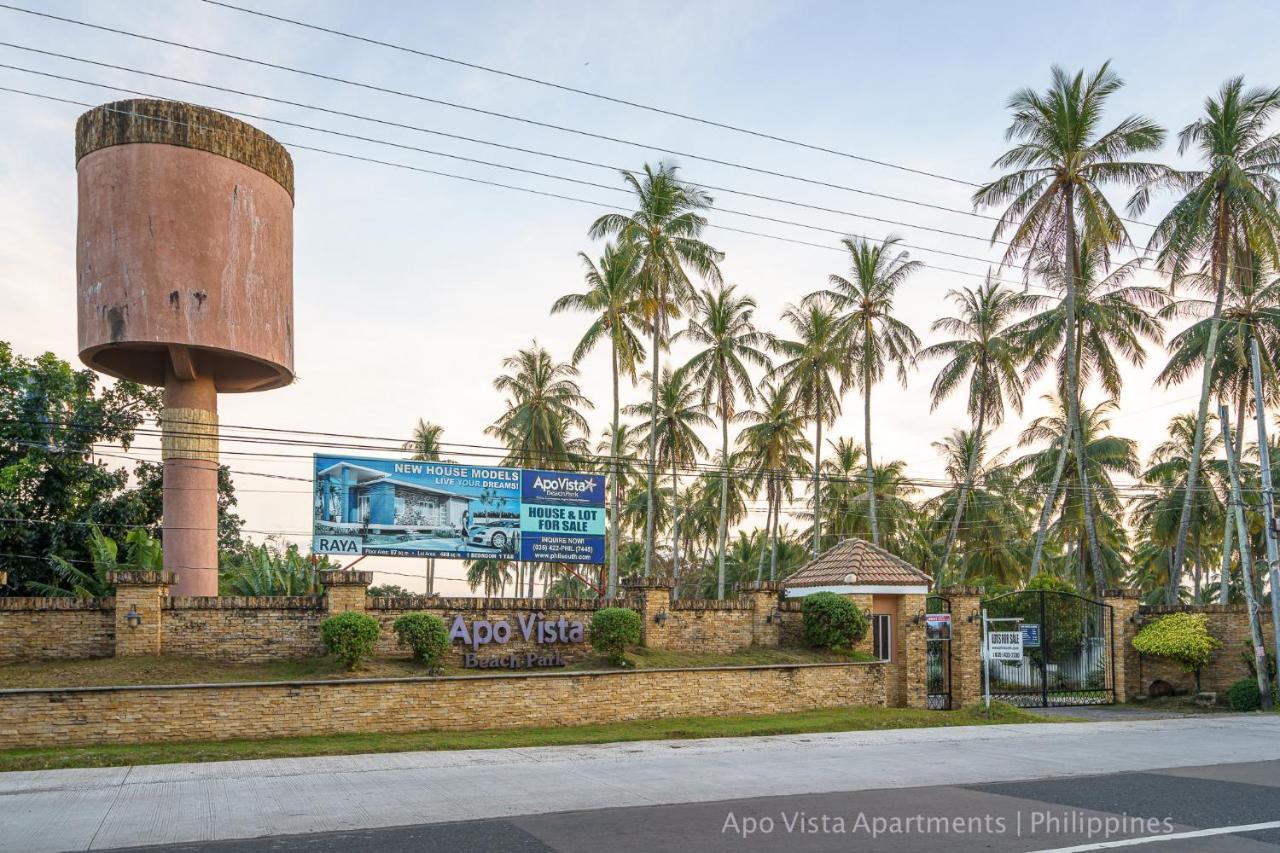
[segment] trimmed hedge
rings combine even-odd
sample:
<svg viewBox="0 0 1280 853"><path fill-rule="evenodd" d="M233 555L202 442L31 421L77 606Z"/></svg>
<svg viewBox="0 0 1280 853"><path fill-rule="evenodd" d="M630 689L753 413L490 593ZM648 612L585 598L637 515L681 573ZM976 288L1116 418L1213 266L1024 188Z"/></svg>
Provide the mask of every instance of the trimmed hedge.
<svg viewBox="0 0 1280 853"><path fill-rule="evenodd" d="M1227 701L1232 710L1239 711L1255 711L1261 709L1261 693L1258 688L1255 676L1235 682L1227 691ZM1272 688L1272 707L1280 707L1280 690Z"/></svg>
<svg viewBox="0 0 1280 853"><path fill-rule="evenodd" d="M638 644L641 640L642 620L639 613L628 608L609 607L596 611L591 618L590 629L590 641L593 648L609 657L610 662L619 666L626 665L625 652L626 646Z"/></svg>
<svg viewBox="0 0 1280 853"><path fill-rule="evenodd" d="M379 634L379 622L374 618L364 613L350 611L327 618L321 622L321 636L327 651L351 670L356 669L361 661L375 650Z"/></svg>
<svg viewBox="0 0 1280 853"><path fill-rule="evenodd" d="M1146 624L1137 633L1132 642L1133 648L1140 653L1167 659L1175 662L1187 673L1197 672L1207 664L1213 651L1221 644L1209 634L1205 614L1171 613L1160 617Z"/></svg>
<svg viewBox="0 0 1280 853"><path fill-rule="evenodd" d="M415 612L402 615L394 621L392 627L399 645L411 649L415 660L425 664L430 668L438 668L448 648L448 632L442 618L432 614Z"/></svg>
<svg viewBox="0 0 1280 853"><path fill-rule="evenodd" d="M867 619L850 599L831 592L819 592L804 597L802 605L803 634L806 645L816 648L851 647L865 636L868 628Z"/></svg>

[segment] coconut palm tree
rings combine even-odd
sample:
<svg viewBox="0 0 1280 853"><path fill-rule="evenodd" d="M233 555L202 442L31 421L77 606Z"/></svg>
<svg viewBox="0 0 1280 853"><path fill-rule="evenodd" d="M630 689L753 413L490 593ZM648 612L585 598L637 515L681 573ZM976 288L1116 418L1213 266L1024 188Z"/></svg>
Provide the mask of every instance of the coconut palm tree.
<svg viewBox="0 0 1280 853"><path fill-rule="evenodd" d="M660 353L667 340L670 320L679 316L683 307L693 296L693 285L686 271L686 266L713 285L722 281L718 264L724 256L701 238L707 221L701 212L710 208L713 199L700 189L679 180L677 166L660 161L656 168L646 164L642 176L623 171L623 179L635 196L637 209L632 214L606 213L592 224L588 234L595 239L613 235L631 246L637 254L642 313L651 333L652 364L650 376L660 377ZM645 573L652 571L654 506L657 471L656 426L651 420L647 434L650 440L648 458L648 511L645 540ZM656 382L651 382L650 412L655 419L659 409Z"/></svg>
<svg viewBox="0 0 1280 853"><path fill-rule="evenodd" d="M758 397L758 408L740 413L740 421L746 425L738 435L744 467L750 474L752 491L758 493L762 486L766 493L767 508L764 533L769 542L770 580L777 578L778 530L783 499L792 500L792 476L804 476L808 466L806 455L813 448L804 434L805 418L792 403L791 397L775 384L766 381ZM759 563L756 580L763 580L766 550L762 548L759 553Z"/></svg>
<svg viewBox="0 0 1280 853"><path fill-rule="evenodd" d="M500 559L485 558L467 561L467 569L466 580L472 592L483 586L485 598L493 597L496 593L501 598L505 593L505 587L512 579L509 561Z"/></svg>
<svg viewBox="0 0 1280 853"><path fill-rule="evenodd" d="M725 598L725 553L728 519L730 446L729 441L729 424L736 412L739 396L749 404L755 400L755 383L748 370L752 366L768 369L772 366L764 349L769 343L769 336L755 328L753 318L756 303L751 297L736 295L736 285L722 285L714 289L703 289L694 298L688 327L676 335L676 339L685 339L702 348L685 365L691 382L701 387L704 407L715 411L720 421L722 439L721 454L720 503L717 554L717 598Z"/></svg>
<svg viewBox="0 0 1280 853"><path fill-rule="evenodd" d="M847 359L846 378L862 391L864 406L864 460L872 543L880 544L877 523L871 440L871 396L873 386L881 380L889 363L896 364L899 382L906 386L908 368L913 366L921 341L909 326L892 315L897 288L924 265L920 261L910 261L908 252L897 250L901 238L891 235L878 245L864 238L845 238L841 241L850 256L850 277L830 274L828 288L807 296L829 305L839 314L840 331Z"/></svg>
<svg viewBox="0 0 1280 853"><path fill-rule="evenodd" d="M402 443L402 449L409 452L411 459L419 461L441 461L441 437L443 433L443 427L419 418L412 432L410 440ZM434 583L435 557L426 557L425 595L431 596L434 591Z"/></svg>
<svg viewBox="0 0 1280 853"><path fill-rule="evenodd" d="M1201 389L1187 483L1171 571L1171 584L1176 588L1180 583L1193 507L1193 497L1199 480L1213 374L1218 362L1219 323L1226 294L1233 241L1246 241L1273 264L1280 263L1280 134L1268 133L1270 121L1280 107L1280 88L1246 90L1239 76L1224 83L1217 96L1206 99L1204 115L1183 128L1179 135L1179 154L1197 150L1205 164L1201 169L1185 171L1168 169L1148 177L1137 189L1128 207L1135 217L1146 211L1154 190L1168 187L1183 194L1154 229L1148 248L1158 250L1157 261L1175 286L1202 264L1202 253L1209 251L1208 273L1214 284L1214 308L1205 341Z"/></svg>
<svg viewBox="0 0 1280 853"><path fill-rule="evenodd" d="M794 339L774 338L773 347L782 360L771 373L779 378L779 391L788 397L795 408L805 419L815 424L816 437L812 447L814 454L812 492L814 496L814 522L811 553L815 557L819 554L821 545L821 501L820 488L822 427L833 423L840 411L840 388L848 374L841 323L829 302L816 295L800 306L788 306L781 317L790 324Z"/></svg>
<svg viewBox="0 0 1280 853"><path fill-rule="evenodd" d="M967 410L974 423L973 443L977 446L985 444L986 426L997 427L1003 420L1007 405L1021 415L1025 382L1020 368L1021 354L1008 335L1010 320L1027 305L1027 297L1001 286L989 273L983 284L978 289L964 288L950 291L947 296L958 308L957 316L939 318L931 326L932 331L954 335L952 339L933 344L920 352L922 358L947 358L946 362L935 379L931 391L931 411L935 409L968 379ZM980 456L976 448L967 457L967 469L961 482L950 527L947 532L943 553L934 574L936 579L944 578L952 552Z"/></svg>
<svg viewBox="0 0 1280 853"><path fill-rule="evenodd" d="M1098 561L1090 554L1095 592L1100 596L1110 581L1125 573L1122 558L1124 528L1115 520L1122 512L1121 500L1111 476L1120 473L1137 476L1140 470L1135 440L1108 434L1112 414L1117 408L1114 401L1107 400L1097 406L1081 410L1083 465L1071 460L1076 472L1082 467L1088 472L1084 481L1072 472L1065 474L1056 495L1062 501L1056 526L1059 536L1071 549L1072 554L1083 553L1087 543L1086 505L1095 495L1099 506L1106 510L1105 544L1100 540ZM1009 469L1023 477L1024 487L1041 492L1049 489L1056 474L1062 446L1071 443L1068 404L1060 398L1045 396L1054 413L1035 418L1020 435L1019 446L1043 444L1043 449L1033 451L1013 461ZM1078 585L1084 586L1084 559L1075 564ZM1059 508L1057 499L1050 508ZM1070 454L1078 452L1072 444Z"/></svg>
<svg viewBox="0 0 1280 853"><path fill-rule="evenodd" d="M1166 584L1171 584L1172 576L1168 571L1176 545L1184 495L1188 480L1196 426L1195 413L1175 415L1168 424L1168 438L1154 449L1141 476L1141 482L1152 490L1138 499L1130 510L1133 523L1147 541L1167 553L1162 558L1150 551L1144 553L1149 570L1159 568ZM1226 473L1220 461L1209 467L1213 487L1197 489L1193 499L1192 522L1188 531L1193 543L1193 592L1198 596L1201 590L1202 570L1206 561L1206 544L1214 541L1225 526L1229 554L1232 520L1217 492L1219 488L1225 495ZM1205 449L1211 457L1222 447L1221 435L1215 431L1208 436ZM1166 603L1175 604L1180 602L1180 590L1176 584L1164 587Z"/></svg>
<svg viewBox="0 0 1280 853"><path fill-rule="evenodd" d="M547 350L534 341L531 347L503 360L502 365L506 371L494 380L494 388L507 395L506 410L485 432L502 441L508 450L503 464L544 468L572 468L589 453L589 426L581 410L595 407L583 394L577 382L578 370L572 363L556 363ZM528 597L533 598L535 571L527 571Z"/></svg>
<svg viewBox="0 0 1280 853"><path fill-rule="evenodd" d="M822 462L821 506L824 512L823 535L833 544L855 534L855 506L866 492L863 446L854 439L847 436L827 441L830 453ZM810 507L814 503L810 495Z"/></svg>
<svg viewBox="0 0 1280 853"><path fill-rule="evenodd" d="M873 466L873 488L869 493L864 486L851 499L844 524L850 535L870 539L871 502L874 497L878 526L886 549L897 554L919 514L911 500L919 489L906 473L905 460L889 460Z"/></svg>
<svg viewBox="0 0 1280 853"><path fill-rule="evenodd" d="M617 592L619 535L617 528L621 490L618 462L622 449L615 440L621 436L619 380L624 373L634 384L638 364L643 360L645 352L637 330L642 320L638 283L639 255L629 243L619 245L609 242L605 246L597 266L584 252L579 252L587 291L563 296L554 303L551 310L553 314L571 310L588 312L594 317L572 355L575 367L605 337L609 338L612 388L612 414L610 435L614 440L608 448L612 481L610 547L605 595L612 598Z"/></svg>
<svg viewBox="0 0 1280 853"><path fill-rule="evenodd" d="M649 403L632 404L623 409L626 414L644 417L648 423L641 424L638 437L656 448L657 457L671 472L673 510L672 521L672 575L678 579L680 568L679 547L680 537L679 468L693 466L699 458L706 455L707 449L697 433L697 429L714 426L714 421L703 411L700 391L691 383L689 373L682 368L675 371L666 368L658 382L652 398L657 400L657 411L651 410ZM652 377L646 373L645 378L652 382Z"/></svg>
<svg viewBox="0 0 1280 853"><path fill-rule="evenodd" d="M995 168L1013 170L976 190L973 199L978 207L1005 205L993 233L993 242L1007 234L1006 264L1021 259L1028 274L1035 263L1054 253L1062 255L1066 271L1064 360L1069 367L1066 378L1069 440L1059 448L1058 466L1065 466L1070 446L1082 447L1076 349L1076 313L1081 267L1077 253L1081 236L1105 255L1111 247L1131 243L1121 218L1100 190L1106 181L1139 184L1161 173L1160 167L1127 159L1137 153L1155 150L1163 143L1164 131L1153 122L1139 115L1131 115L1109 130L1101 129L1102 115L1107 99L1124 85L1106 64L1087 78L1082 71L1072 75L1055 65L1050 88L1043 94L1025 88L1012 96L1008 105L1014 116L1005 136L1017 144L995 161ZM1082 484L1085 522L1095 577L1100 582L1103 572L1101 548L1096 533L1084 453L1076 453L1077 479ZM1032 574L1039 569L1050 510L1061 478L1061 467L1049 482L1032 557Z"/></svg>

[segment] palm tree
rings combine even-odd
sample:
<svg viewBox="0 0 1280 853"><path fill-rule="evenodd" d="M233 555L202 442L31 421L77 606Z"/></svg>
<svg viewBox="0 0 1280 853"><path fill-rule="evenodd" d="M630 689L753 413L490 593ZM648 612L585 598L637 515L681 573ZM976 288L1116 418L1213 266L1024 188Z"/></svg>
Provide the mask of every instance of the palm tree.
<svg viewBox="0 0 1280 853"><path fill-rule="evenodd" d="M1226 293L1232 242L1244 236L1255 250L1273 263L1280 263L1280 212L1276 211L1280 192L1280 134L1267 134L1268 124L1280 105L1280 88L1244 90L1243 78L1228 79L1216 98L1205 99L1205 115L1183 128L1179 135L1179 155L1195 148L1206 164L1202 169L1182 172L1168 169L1148 178L1138 189L1128 205L1135 216L1145 212L1155 187L1170 187L1184 194L1154 229L1148 248L1158 249L1157 262L1177 286L1207 249L1209 273L1215 285L1214 309L1206 341L1202 383L1186 489L1171 571L1171 584L1176 588L1180 583L1195 492L1199 478L1213 374L1216 365L1220 321Z"/></svg>
<svg viewBox="0 0 1280 853"><path fill-rule="evenodd" d="M589 426L581 410L593 408L593 404L582 393L576 379L579 370L571 363L556 363L547 350L534 341L530 348L521 350L501 363L506 371L494 380L494 388L507 394L506 411L485 431L503 442L508 452L503 464L544 468L570 468L588 453ZM528 597L533 598L535 572L528 571Z"/></svg>
<svg viewBox="0 0 1280 853"><path fill-rule="evenodd" d="M734 417L739 395L749 404L755 401L755 389L747 366L771 368L769 356L761 349L769 344L769 336L755 328L752 319L756 304L752 297L735 295L735 285L721 285L714 290L704 289L695 297L688 327L676 336L702 347L685 366L690 375L690 381L701 387L704 407L715 410L720 420L722 432L720 494L717 557L717 598L725 598L725 553L728 519L730 449L729 444L729 423Z"/></svg>
<svg viewBox="0 0 1280 853"><path fill-rule="evenodd" d="M752 490L757 493L762 486L766 492L767 507L764 534L770 541L770 581L777 577L778 529L783 497L790 501L792 494L792 474L803 476L808 465L805 456L813 448L804 434L805 417L793 405L790 396L774 384L766 382L759 395L758 409L743 411L738 418L746 425L738 437L745 468L750 473ZM759 553L757 580L763 580L765 551L763 547Z"/></svg>
<svg viewBox="0 0 1280 853"><path fill-rule="evenodd" d="M466 581L473 592L483 585L485 598L493 597L496 592L501 597L505 592L505 587L511 580L510 564L507 560L488 558L467 561L467 570Z"/></svg>
<svg viewBox="0 0 1280 853"><path fill-rule="evenodd" d="M823 528L825 537L834 544L855 534L857 506L866 493L863 446L854 439L847 437L840 437L827 442L830 455L822 460L823 479L820 502L824 510Z"/></svg>
<svg viewBox="0 0 1280 853"><path fill-rule="evenodd" d="M1020 414L1025 383L1020 368L1020 352L1008 335L1010 319L1026 305L1026 298L1002 286L989 274L979 289L964 288L950 291L948 296L958 308L958 316L941 318L932 324L932 332L945 332L956 337L929 346L919 353L922 358L948 358L935 379L931 391L931 411L935 409L968 378L967 410L974 423L974 450L967 455L967 463L944 549L934 577L941 583L947 569L980 457L978 450L985 442L985 426L997 427L1003 420L1006 404Z"/></svg>
<svg viewBox="0 0 1280 853"><path fill-rule="evenodd" d="M714 426L714 422L702 409L699 390L691 384L689 372L682 368L673 372L669 368L664 370L652 396L657 402L657 410L651 410L648 403L629 405L624 410L626 414L642 416L648 420L647 427L641 426L642 433L640 437L656 448L657 458L670 468L672 480L672 575L678 579L680 569L679 554L680 531L679 468L693 466L708 450L697 434L697 428ZM653 512L645 524L650 527Z"/></svg>
<svg viewBox="0 0 1280 853"><path fill-rule="evenodd" d="M862 390L864 399L864 458L872 542L879 545L880 539L877 525L871 441L871 395L873 386L882 379L888 362L896 363L898 379L905 388L908 368L913 365L920 341L910 327L892 315L897 288L924 265L918 261L910 261L908 252L896 250L901 238L891 235L878 245L864 238L843 238L842 243L850 256L850 279L836 274L829 275L829 288L806 297L828 303L840 314L840 330L848 360L847 378Z"/></svg>
<svg viewBox="0 0 1280 853"><path fill-rule="evenodd" d="M573 353L573 362L576 366L605 335L610 341L612 396L611 444L608 448L613 486L612 495L610 551L605 594L612 598L617 592L619 532L617 528L621 491L618 463L622 450L617 441L621 434L620 419L619 376L623 373L635 382L637 364L644 359L644 348L636 329L641 319L637 277L639 256L630 244L617 245L610 242L605 245L598 267L585 253L579 252L584 271L584 280L588 288L585 292L563 296L552 305L552 314L574 309L589 312L595 317Z"/></svg>
<svg viewBox="0 0 1280 853"><path fill-rule="evenodd" d="M402 449L409 452L411 459L419 461L440 461L441 445L440 440L444 427L420 418L412 431L412 438L402 444ZM434 593L434 580L435 558L430 556L426 560L425 593L428 597Z"/></svg>
<svg viewBox="0 0 1280 853"><path fill-rule="evenodd" d="M1100 131L1104 103L1124 84L1106 63L1086 80L1083 71L1072 75L1055 65L1050 88L1043 95L1027 88L1014 94L1008 104L1014 115L1005 137L1018 142L995 162L995 168L1014 170L977 189L973 198L977 206L1006 205L993 233L993 242L1009 232L1006 263L1021 258L1028 273L1035 262L1053 254L1063 254L1066 275L1064 359L1068 367L1066 381L1069 440L1059 448L1058 471L1052 478L1037 532L1031 570L1034 576L1041 560L1050 507L1054 501L1070 446L1082 447L1076 349L1076 304L1082 268L1077 253L1081 237L1099 248L1105 261L1110 247L1130 243L1123 221L1100 190L1105 181L1139 184L1160 173L1160 167L1128 160L1135 153L1155 150L1163 143L1164 131L1153 122L1139 115L1129 116L1107 132ZM1083 453L1076 453L1077 477L1083 489L1085 525L1096 580L1101 581L1103 569Z"/></svg>
<svg viewBox="0 0 1280 853"><path fill-rule="evenodd" d="M1134 526L1142 532L1148 542L1167 552L1164 558L1157 560L1154 553L1146 553L1149 567L1160 566L1164 574L1166 604L1177 604L1180 600L1180 591L1169 573L1176 544L1184 495L1189 477L1190 459L1193 454L1196 416L1190 413L1174 416L1168 424L1168 438L1154 449L1141 476L1142 483L1154 491L1136 500L1131 512ZM1198 488L1193 498L1192 523L1188 531L1193 543L1193 589L1196 596L1200 593L1205 540L1215 540L1218 530L1226 526L1226 548L1229 555L1232 518L1214 488ZM1215 433L1207 437L1207 451L1211 457L1222 447L1221 435ZM1211 469L1224 493L1226 477L1219 461Z"/></svg>
<svg viewBox="0 0 1280 853"><path fill-rule="evenodd" d="M1090 554L1095 592L1100 596L1110 580L1119 578L1124 572L1120 551L1123 545L1124 529L1114 520L1121 513L1121 500L1111 477L1114 472L1137 476L1139 469L1135 440L1107 434L1117 404L1109 399L1095 407L1081 409L1083 461L1071 460L1077 472L1084 467L1086 478L1066 474L1061 485L1061 505L1057 527L1059 535L1075 553L1087 547L1087 523L1086 508L1095 494L1099 505L1107 511L1106 556L1101 541L1097 561ZM1055 410L1052 414L1035 418L1019 437L1020 447L1044 442L1044 448L1027 454L1011 463L1010 470L1023 476L1025 487L1039 491L1048 491L1057 472L1062 445L1071 445L1070 453L1074 455L1078 450L1072 442L1067 403L1059 398L1045 397ZM1077 565L1077 583L1083 588L1084 564L1082 559ZM1051 509L1058 506L1055 493L1055 502L1050 505Z"/></svg>
<svg viewBox="0 0 1280 853"><path fill-rule="evenodd" d="M781 317L791 325L794 339L774 339L773 347L783 360L772 372L780 378L779 391L787 397L801 416L815 424L816 436L812 447L814 454L812 493L814 497L814 524L811 553L814 558L820 553L821 527L821 499L820 490L822 427L833 423L840 410L840 397L835 380L847 377L847 370L841 322L827 301L820 296L813 296L802 306L788 306Z"/></svg>
<svg viewBox="0 0 1280 853"><path fill-rule="evenodd" d="M710 283L719 283L721 279L718 263L724 256L701 238L707 221L700 212L710 208L713 199L700 189L679 180L676 166L660 161L656 169L646 164L642 176L623 171L622 178L635 195L637 208L633 214L606 213L595 221L588 232L593 239L614 235L632 246L638 257L642 314L652 334L652 378L661 376L659 354L666 342L670 319L677 317L692 296L693 286L685 269L686 265ZM648 432L650 443L648 457L648 506L645 541L645 574L652 570L654 527L654 497L657 473L656 427L651 419ZM656 383L651 383L650 411L655 419L659 408Z"/></svg>

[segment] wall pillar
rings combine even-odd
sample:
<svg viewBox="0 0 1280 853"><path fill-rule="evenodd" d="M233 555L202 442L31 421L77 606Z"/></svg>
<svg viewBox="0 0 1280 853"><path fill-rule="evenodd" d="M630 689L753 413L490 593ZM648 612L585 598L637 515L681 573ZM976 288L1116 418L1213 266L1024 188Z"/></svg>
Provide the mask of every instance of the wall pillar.
<svg viewBox="0 0 1280 853"><path fill-rule="evenodd" d="M981 605L984 589L980 587L950 587L940 590L938 594L950 602L951 621L950 664L950 686L952 707L956 709L978 705L982 699Z"/></svg>
<svg viewBox="0 0 1280 853"><path fill-rule="evenodd" d="M169 584L175 580L172 572L123 570L108 573L108 581L115 586L115 645L114 652L115 656L161 655L163 643L162 605L169 592Z"/></svg>
<svg viewBox="0 0 1280 853"><path fill-rule="evenodd" d="M898 662L902 683L901 705L910 708L927 708L927 659L924 624L912 624L913 617L924 613L926 597L923 593L899 595L897 612L894 616L894 645L901 655Z"/></svg>
<svg viewBox="0 0 1280 853"><path fill-rule="evenodd" d="M372 582L373 572L349 570L333 570L320 572L320 583L324 587L326 609L331 615L351 611L364 612L366 608L367 591Z"/></svg>
<svg viewBox="0 0 1280 853"><path fill-rule="evenodd" d="M775 648L780 645L781 628L779 604L782 587L781 582L757 581L737 584L736 588L740 597L744 597L752 603L753 612L752 627L752 645L760 647Z"/></svg>
<svg viewBox="0 0 1280 853"><path fill-rule="evenodd" d="M1140 591L1128 589L1104 590L1103 602L1111 607L1110 624L1104 626L1111 645L1112 673L1107 673L1107 678L1112 681L1116 703L1123 703L1142 692L1138 659L1138 653L1133 649L1132 641L1139 627L1137 623L1140 604Z"/></svg>
<svg viewBox="0 0 1280 853"><path fill-rule="evenodd" d="M642 646L661 649L667 647L669 630L665 626L671 610L671 593L675 585L673 579L666 577L643 577L633 576L622 579L621 585L631 600L633 607L640 613L642 620Z"/></svg>

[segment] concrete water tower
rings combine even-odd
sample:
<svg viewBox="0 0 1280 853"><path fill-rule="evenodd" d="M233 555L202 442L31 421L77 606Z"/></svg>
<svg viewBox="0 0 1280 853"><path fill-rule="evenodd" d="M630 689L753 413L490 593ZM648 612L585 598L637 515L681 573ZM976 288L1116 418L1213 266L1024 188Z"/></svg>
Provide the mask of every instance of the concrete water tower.
<svg viewBox="0 0 1280 853"><path fill-rule="evenodd" d="M79 350L82 361L99 372L164 388L162 418L164 568L177 574L174 595L217 596L217 539L218 393L270 390L293 380L292 245L293 169L285 148L260 130L223 114L189 104L150 100L126 100L101 106L82 115L75 126L78 185L77 273Z"/></svg>

